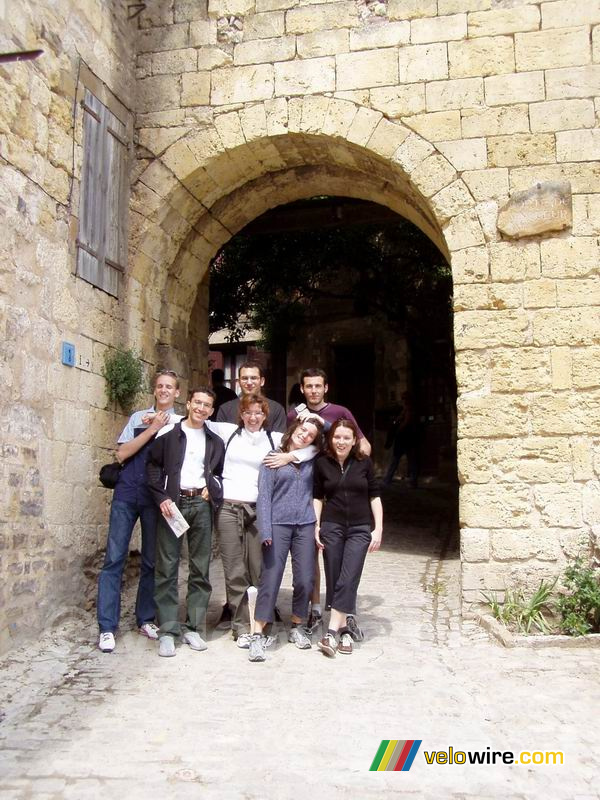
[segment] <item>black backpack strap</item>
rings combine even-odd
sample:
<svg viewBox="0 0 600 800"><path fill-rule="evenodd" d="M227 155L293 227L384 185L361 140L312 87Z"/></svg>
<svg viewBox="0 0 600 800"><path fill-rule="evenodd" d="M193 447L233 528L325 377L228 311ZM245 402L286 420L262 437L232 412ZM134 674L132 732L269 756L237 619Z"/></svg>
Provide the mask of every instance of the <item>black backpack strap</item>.
<svg viewBox="0 0 600 800"><path fill-rule="evenodd" d="M267 436L271 446L271 450L275 450L274 442L273 441L272 434L270 430L266 429L265 432Z"/></svg>
<svg viewBox="0 0 600 800"><path fill-rule="evenodd" d="M240 425L231 435L227 442L225 446L224 455L225 457L228 448L231 442L234 438L237 434L237 436L241 435L242 428Z"/></svg>

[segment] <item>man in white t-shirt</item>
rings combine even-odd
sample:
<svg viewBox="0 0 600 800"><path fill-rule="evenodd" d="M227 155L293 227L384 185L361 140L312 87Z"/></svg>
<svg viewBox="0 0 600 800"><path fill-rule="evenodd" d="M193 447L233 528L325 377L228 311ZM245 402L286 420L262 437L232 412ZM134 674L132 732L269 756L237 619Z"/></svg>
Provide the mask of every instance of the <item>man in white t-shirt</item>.
<svg viewBox="0 0 600 800"><path fill-rule="evenodd" d="M175 638L180 636L194 650L205 650L207 646L201 635L205 629L205 617L212 588L209 581L213 512L222 502L222 483L221 478L224 455L224 445L221 439L206 428L204 424L213 411L214 392L206 386L190 390L187 406L188 417L175 425L165 427L152 445L147 468L149 488L162 514L158 524L155 576L155 599L159 625L159 656L175 656ZM185 624L179 623L178 575L182 536L177 536L166 521L174 516L177 508L190 526L187 531L189 560L189 573Z"/></svg>

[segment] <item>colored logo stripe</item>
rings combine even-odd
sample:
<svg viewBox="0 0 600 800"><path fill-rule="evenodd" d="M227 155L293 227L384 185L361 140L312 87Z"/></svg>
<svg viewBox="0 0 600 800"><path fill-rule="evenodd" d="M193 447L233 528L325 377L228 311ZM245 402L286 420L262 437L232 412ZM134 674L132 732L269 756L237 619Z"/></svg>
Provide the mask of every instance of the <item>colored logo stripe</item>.
<svg viewBox="0 0 600 800"><path fill-rule="evenodd" d="M421 744L422 740L382 740L369 771L409 771L416 755Z"/></svg>

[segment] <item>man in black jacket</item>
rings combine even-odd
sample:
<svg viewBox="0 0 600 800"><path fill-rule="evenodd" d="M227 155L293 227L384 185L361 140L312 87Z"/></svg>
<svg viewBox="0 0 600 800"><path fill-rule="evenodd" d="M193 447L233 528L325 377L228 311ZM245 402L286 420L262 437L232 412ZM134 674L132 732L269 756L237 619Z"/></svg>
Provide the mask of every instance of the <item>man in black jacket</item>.
<svg viewBox="0 0 600 800"><path fill-rule="evenodd" d="M188 417L174 425L163 428L152 445L147 467L149 487L162 515L158 522L155 575L155 599L159 625L159 656L175 656L175 637L181 634L183 641L195 650L205 650L207 646L198 630L204 632L205 618L212 587L209 581L213 511L222 501L222 485L221 478L224 455L223 441L205 427L204 423L211 414L215 397L213 391L206 386L190 390L187 406ZM182 538L173 531L167 521L173 519L178 508L188 525L189 572L186 622L182 625L178 620L178 573Z"/></svg>

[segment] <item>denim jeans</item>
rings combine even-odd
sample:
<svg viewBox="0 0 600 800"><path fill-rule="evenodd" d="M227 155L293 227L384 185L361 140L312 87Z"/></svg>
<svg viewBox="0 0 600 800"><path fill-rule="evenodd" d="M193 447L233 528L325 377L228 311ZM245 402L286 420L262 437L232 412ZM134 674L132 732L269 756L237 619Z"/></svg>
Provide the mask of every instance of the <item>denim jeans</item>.
<svg viewBox="0 0 600 800"><path fill-rule="evenodd" d="M189 568L186 605L186 621L182 625L179 620L178 575L183 536L177 538L161 515L158 522L155 580L155 596L160 633L177 636L188 630L205 634L205 618L212 589L209 579L209 568L211 553L212 529L212 512L210 503L198 496L193 498L181 497L177 505L183 516L190 526L187 532Z"/></svg>
<svg viewBox="0 0 600 800"><path fill-rule="evenodd" d="M141 523L142 557L135 611L138 627L147 622L152 622L156 614L154 599L154 572L158 510L156 506L139 506L135 503L113 500L111 507L105 559L98 581L97 614L100 632L115 632L118 627L120 616L122 578L134 526L139 517Z"/></svg>

